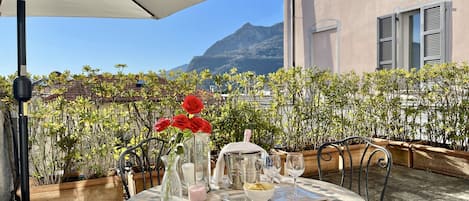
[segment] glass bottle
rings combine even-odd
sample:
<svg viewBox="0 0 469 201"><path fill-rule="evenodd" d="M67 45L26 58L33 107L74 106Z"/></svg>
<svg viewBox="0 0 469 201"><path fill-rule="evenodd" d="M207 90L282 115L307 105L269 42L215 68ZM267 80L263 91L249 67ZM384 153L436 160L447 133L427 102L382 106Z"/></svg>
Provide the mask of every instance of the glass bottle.
<svg viewBox="0 0 469 201"><path fill-rule="evenodd" d="M184 169L182 172L182 178L184 189L185 194L188 187L195 184L200 184L205 186L207 191L209 191L209 184L211 171L210 162L210 158L209 135L206 133L195 133L191 138L187 139L184 143L184 155L181 161L181 170ZM188 171L189 168L192 168L192 170ZM191 173L193 175L187 175Z"/></svg>
<svg viewBox="0 0 469 201"><path fill-rule="evenodd" d="M174 200L175 197L182 197L182 190L181 181L179 175L177 171L177 167L179 159L179 155L178 155L171 153L171 154L163 156L161 158L164 163L165 167L165 170L162 182L161 191L161 195L162 201L169 201Z"/></svg>

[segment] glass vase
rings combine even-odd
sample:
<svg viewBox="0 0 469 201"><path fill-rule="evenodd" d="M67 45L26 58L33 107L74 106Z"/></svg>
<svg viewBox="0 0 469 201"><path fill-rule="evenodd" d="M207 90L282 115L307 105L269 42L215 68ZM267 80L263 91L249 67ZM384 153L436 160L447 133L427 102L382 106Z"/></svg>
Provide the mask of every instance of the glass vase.
<svg viewBox="0 0 469 201"><path fill-rule="evenodd" d="M185 193L186 195L188 187L195 184L204 185L208 193L210 189L209 184L211 171L210 162L209 134L205 133L196 133L191 137L184 141L184 154L182 159L180 163L181 167L180 172L184 195Z"/></svg>
<svg viewBox="0 0 469 201"><path fill-rule="evenodd" d="M182 197L182 189L181 182L177 169L179 159L179 155L178 155L171 153L171 154L163 156L161 158L165 166L165 170L162 182L161 189L161 195L162 201L170 201L175 199L175 197Z"/></svg>

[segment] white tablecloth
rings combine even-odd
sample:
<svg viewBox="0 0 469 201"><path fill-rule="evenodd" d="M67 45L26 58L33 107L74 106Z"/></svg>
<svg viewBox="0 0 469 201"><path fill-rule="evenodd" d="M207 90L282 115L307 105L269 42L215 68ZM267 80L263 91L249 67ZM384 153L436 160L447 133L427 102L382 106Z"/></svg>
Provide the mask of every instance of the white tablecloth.
<svg viewBox="0 0 469 201"><path fill-rule="evenodd" d="M357 194L347 189L334 184L312 179L302 178L298 178L298 187L297 192L299 196L296 200L301 201L305 200L312 201L363 201L364 199ZM245 201L246 199L242 190L221 189L217 190L213 190L208 193L208 201L219 201L223 200L236 201ZM280 184L276 184L276 191L272 201L279 201L290 200L289 198L293 193L293 179L288 177L282 177ZM158 186L139 193L130 199L130 201L160 201L160 188ZM179 199L183 201L187 199Z"/></svg>

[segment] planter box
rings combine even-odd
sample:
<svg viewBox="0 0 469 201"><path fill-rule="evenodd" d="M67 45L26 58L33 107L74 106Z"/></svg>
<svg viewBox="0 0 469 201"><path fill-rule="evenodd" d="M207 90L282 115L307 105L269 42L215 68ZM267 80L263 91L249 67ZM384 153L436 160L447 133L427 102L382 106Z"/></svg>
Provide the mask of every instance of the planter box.
<svg viewBox="0 0 469 201"><path fill-rule="evenodd" d="M339 154L335 148L327 148L323 149L323 157L328 159L330 155L331 159L330 161L326 161L322 160L321 163L322 170L326 172L333 171L339 169L340 164L341 162L339 156ZM304 177L308 177L317 176L318 174L318 169L317 150L312 150L314 151L303 151L303 155L305 160L305 171L303 175Z"/></svg>
<svg viewBox="0 0 469 201"><path fill-rule="evenodd" d="M317 157L317 150L305 150L307 151L302 151L305 162L305 170L302 176L305 177L310 177L314 176L318 174ZM334 170L338 169L339 165L339 155L336 149L334 148L327 148L323 150L323 154L329 153L332 157L330 161L320 161L322 162L321 166L323 167L322 169L326 171ZM287 152L279 150L276 150L273 152L280 155L283 166L281 170L280 174L288 176L288 173L284 170L286 169L285 162L286 160Z"/></svg>
<svg viewBox="0 0 469 201"><path fill-rule="evenodd" d="M447 175L468 179L469 177L469 152L452 150L424 145L397 141L389 141L387 148L392 154L394 164L401 165L417 169L427 170Z"/></svg>
<svg viewBox="0 0 469 201"><path fill-rule="evenodd" d="M133 195L140 192L144 190L143 185L143 177L142 173L135 173L130 177L129 178L129 190L131 193L131 195ZM153 187L161 184L158 182L157 173L158 172L154 171L152 173ZM145 174L146 189L152 188L151 187L150 178L150 174L148 173ZM160 181L162 181L164 173L164 170L161 170L160 173Z"/></svg>
<svg viewBox="0 0 469 201"><path fill-rule="evenodd" d="M344 165L336 148L329 147L322 150L322 154L323 158L328 159L330 154L331 160L329 161L321 160L322 171L327 172L335 172L341 170L344 166ZM317 150L309 150L305 151L302 151L304 157L305 163L305 171L302 177L310 177L318 175L317 156ZM353 167L359 167L362 153L363 154L365 146L364 144L359 144L355 145L350 145L349 147L351 155L353 160L352 163ZM281 159L283 164L285 163L287 152L275 150L274 152L281 155ZM376 164L379 158L384 156L380 153L374 155L371 164ZM388 141L380 140L374 143L381 146L386 147ZM345 159L345 167L348 168L350 159L345 151L344 155ZM373 149L369 148L365 157L364 164L365 166L369 155ZM287 175L283 167L280 174Z"/></svg>
<svg viewBox="0 0 469 201"><path fill-rule="evenodd" d="M385 147L392 154L393 164L402 165L411 168L426 170L457 177L469 179L469 152L451 150L442 148L404 142L379 139L373 139L375 144ZM343 166L339 154L335 148L325 148L323 151L324 158L328 158L327 153L331 155L332 159L328 161L321 160L322 171L326 172L331 172L340 170ZM302 151L305 161L305 171L303 176L306 177L316 176L318 173L317 160L317 150L310 150L308 151ZM361 154L364 152L365 145L359 144L361 145L349 145L352 156L354 168L359 166ZM286 156L287 152L276 150L273 152L281 155L282 163L285 163ZM375 164L380 156L376 154L373 158L372 164ZM350 161L346 153L345 160L346 166L347 168ZM285 168L282 168L281 174L286 175ZM367 164L365 160L363 164ZM371 149L367 152L370 153Z"/></svg>
<svg viewBox="0 0 469 201"><path fill-rule="evenodd" d="M310 150L306 151L301 151L305 160L305 172L303 173L303 177L310 177L318 174L318 162L316 154L318 152L315 150ZM287 152L280 150L273 150L273 153L281 155L280 156L281 161L283 167L280 171L280 174L288 176L288 174L285 170L286 166L285 167L285 162L287 158ZM331 169L334 167L337 169L338 163L337 159L336 161L337 155L336 157L337 152L333 154L332 148L331 150L327 150L327 151L332 152L332 160L327 162L329 163L324 165Z"/></svg>
<svg viewBox="0 0 469 201"><path fill-rule="evenodd" d="M59 184L44 185L38 186L31 186L30 191L30 200L35 201L86 201L91 200L110 201L123 200L123 192L122 183L118 176L109 177L72 182L68 182Z"/></svg>
<svg viewBox="0 0 469 201"><path fill-rule="evenodd" d="M423 145L413 144L412 147L413 163L413 167L417 169L430 170L438 173L469 179L469 152L451 150L443 148L440 148Z"/></svg>
<svg viewBox="0 0 469 201"><path fill-rule="evenodd" d="M358 145L353 145L349 146L353 161L352 160L352 165L354 168L360 166L360 161L362 156L365 151L366 145L364 144L360 144ZM370 165L378 164L377 163L380 158L385 158L385 154L381 152L377 152L371 159ZM370 146L367 151L364 157L363 166L365 168L371 154L371 153L376 149ZM347 154L348 153L344 153L345 157L345 166L347 169L350 165L350 160ZM383 147L386 147L387 143L385 142L375 142L376 145L379 145ZM341 164L341 160L339 160L339 169L342 169L344 165Z"/></svg>
<svg viewBox="0 0 469 201"><path fill-rule="evenodd" d="M412 169L413 165L412 144L406 143L408 142L393 141L389 141L389 143L387 147L386 148L391 152L393 160L393 164L395 164L405 166L406 166Z"/></svg>

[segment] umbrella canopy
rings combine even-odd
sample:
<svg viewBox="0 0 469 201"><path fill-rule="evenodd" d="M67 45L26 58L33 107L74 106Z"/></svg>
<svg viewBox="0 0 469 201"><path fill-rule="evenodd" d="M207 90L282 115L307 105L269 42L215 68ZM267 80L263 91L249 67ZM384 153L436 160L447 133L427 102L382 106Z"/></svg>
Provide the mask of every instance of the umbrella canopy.
<svg viewBox="0 0 469 201"><path fill-rule="evenodd" d="M26 15L31 16L69 17L92 17L115 18L152 18L157 19L165 17L185 8L189 7L195 4L199 3L204 0L30 0L26 2ZM12 16L16 17L17 9L17 0L0 0L0 16Z"/></svg>

